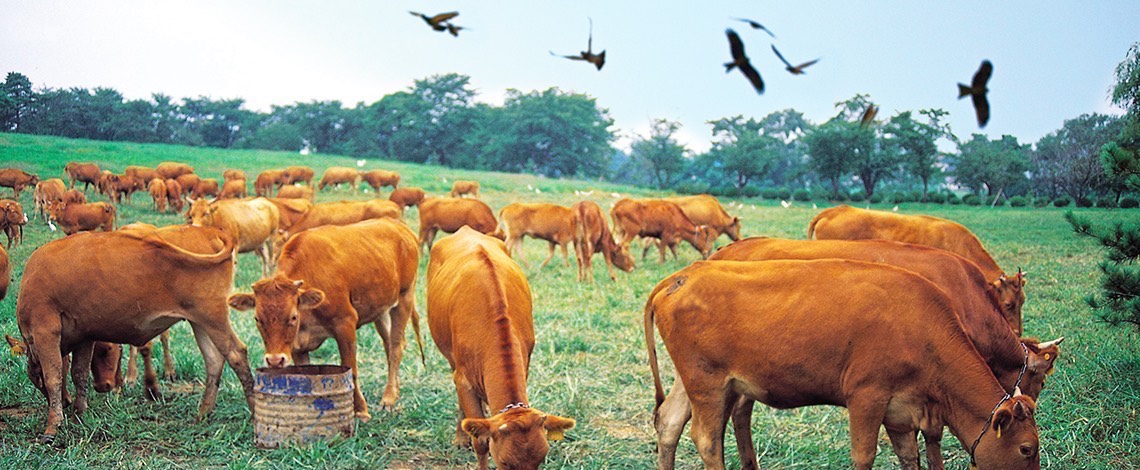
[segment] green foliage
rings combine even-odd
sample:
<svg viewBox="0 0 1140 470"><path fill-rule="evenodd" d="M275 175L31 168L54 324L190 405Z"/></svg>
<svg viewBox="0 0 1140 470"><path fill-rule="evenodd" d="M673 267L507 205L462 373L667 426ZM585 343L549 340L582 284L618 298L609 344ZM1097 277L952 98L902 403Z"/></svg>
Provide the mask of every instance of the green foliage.
<svg viewBox="0 0 1140 470"><path fill-rule="evenodd" d="M709 185L705 183L691 182L685 182L676 185L675 188L678 193L683 194L689 194L691 195L707 193L709 190Z"/></svg>
<svg viewBox="0 0 1140 470"><path fill-rule="evenodd" d="M1052 201L1052 199L1047 197L1037 197L1033 199L1033 206L1038 208L1047 207Z"/></svg>
<svg viewBox="0 0 1140 470"><path fill-rule="evenodd" d="M760 196L760 191L758 187L752 186L746 186L740 190L741 195L745 197L754 198Z"/></svg>
<svg viewBox="0 0 1140 470"><path fill-rule="evenodd" d="M723 118L709 123L713 126L714 145L709 152L710 158L720 164L726 173L732 176L732 184L737 188L744 188L749 182L763 179L776 167L782 147L781 142L774 137L762 133L763 127L761 123L750 118L746 120L741 116L730 118Z"/></svg>
<svg viewBox="0 0 1140 470"><path fill-rule="evenodd" d="M968 194L962 198L962 202L967 205L972 206L981 206L982 200L980 196L976 194Z"/></svg>
<svg viewBox="0 0 1140 470"><path fill-rule="evenodd" d="M1060 208L1061 207L1066 207L1070 205L1073 201L1070 197L1066 196L1061 196L1053 200L1052 204L1056 207Z"/></svg>
<svg viewBox="0 0 1140 470"><path fill-rule="evenodd" d="M977 192L984 191L991 196L995 196L1004 189L1026 180L1025 173L1030 167L1027 146L1020 145L1015 137L1004 134L1001 139L992 141L982 134L973 134L970 140L960 145L960 154L951 159L954 167L953 172L956 182Z"/></svg>
<svg viewBox="0 0 1140 470"><path fill-rule="evenodd" d="M1015 196L1010 198L1008 202L1011 207L1026 207L1029 202L1027 198L1023 196Z"/></svg>
<svg viewBox="0 0 1140 470"><path fill-rule="evenodd" d="M881 203L883 200L883 196L879 193L874 193L876 194L872 194L868 199L868 202L875 204Z"/></svg>
<svg viewBox="0 0 1140 470"><path fill-rule="evenodd" d="M1079 198L1075 198L1075 203L1077 207L1084 208L1090 208L1094 206L1094 202L1091 198L1085 197L1081 197Z"/></svg>
<svg viewBox="0 0 1140 470"><path fill-rule="evenodd" d="M884 136L892 146L900 151L899 159L907 172L919 178L923 186L922 193L927 194L929 181L938 170L937 166L940 156L935 142L940 138L947 137L955 140L948 123L941 122L949 113L941 109L924 109L919 112L927 117L928 123L915 121L910 111L901 112L891 117L883 130Z"/></svg>
<svg viewBox="0 0 1140 470"><path fill-rule="evenodd" d="M955 193L951 193L947 195L947 202L951 205L958 205L962 203L962 199L956 194Z"/></svg>
<svg viewBox="0 0 1140 470"><path fill-rule="evenodd" d="M1119 207L1127 209L1140 207L1140 200L1131 196L1123 196L1120 201Z"/></svg>
<svg viewBox="0 0 1140 470"><path fill-rule="evenodd" d="M652 124L650 136L637 136L631 146L631 159L639 162L650 171L658 188L663 189L670 185L677 176L685 167L685 148L675 140L674 135L680 127L680 123L669 121L665 119L656 119Z"/></svg>
<svg viewBox="0 0 1140 470"><path fill-rule="evenodd" d="M1096 207L1101 208L1114 208L1118 207L1118 204L1116 198L1111 196L1103 196L1096 199Z"/></svg>
<svg viewBox="0 0 1140 470"><path fill-rule="evenodd" d="M947 194L940 192L934 192L927 194L927 202L935 204L944 204L947 200Z"/></svg>
<svg viewBox="0 0 1140 470"><path fill-rule="evenodd" d="M1086 114L1065 121L1062 128L1043 137L1038 141L1032 154L1034 178L1033 185L1036 190L1048 193L1065 193L1076 199L1107 191L1118 191L1122 189L1106 173L1102 164L1102 147L1116 137L1123 128L1124 121L1114 116L1095 114Z"/></svg>
<svg viewBox="0 0 1140 470"><path fill-rule="evenodd" d="M853 191L850 195L850 200L853 202L860 202L865 201L866 197L865 193L858 191Z"/></svg>
<svg viewBox="0 0 1140 470"><path fill-rule="evenodd" d="M810 201L812 198L811 192L805 189L799 189L793 192L793 199L797 201Z"/></svg>
<svg viewBox="0 0 1140 470"><path fill-rule="evenodd" d="M767 199L771 200L774 199L778 199L779 190L776 188L771 188L770 187L761 189L760 194L763 199Z"/></svg>

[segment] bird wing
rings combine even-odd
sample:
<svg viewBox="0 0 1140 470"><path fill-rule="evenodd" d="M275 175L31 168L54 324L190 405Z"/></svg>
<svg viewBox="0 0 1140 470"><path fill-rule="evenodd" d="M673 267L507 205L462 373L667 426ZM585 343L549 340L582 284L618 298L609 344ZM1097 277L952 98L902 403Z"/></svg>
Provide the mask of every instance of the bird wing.
<svg viewBox="0 0 1140 470"><path fill-rule="evenodd" d="M793 68L791 64L786 60L774 45L770 46L780 60L789 68Z"/></svg>
<svg viewBox="0 0 1140 470"><path fill-rule="evenodd" d="M760 95L764 93L765 86L760 75L746 59L737 65L741 71L747 78Z"/></svg>
<svg viewBox="0 0 1140 470"><path fill-rule="evenodd" d="M459 15L459 12L444 12L446 13L441 13L431 17L429 21L436 24L449 20Z"/></svg>
<svg viewBox="0 0 1140 470"><path fill-rule="evenodd" d="M744 22L750 25L754 29L758 29L763 31L770 35L773 39L776 36L768 29L760 23L756 21L748 19L736 17L732 17L732 19Z"/></svg>
<svg viewBox="0 0 1140 470"><path fill-rule="evenodd" d="M796 69L801 70L818 62L821 59L817 59L806 62L795 67Z"/></svg>
<svg viewBox="0 0 1140 470"><path fill-rule="evenodd" d="M984 128L988 122L990 115L989 103L985 94L983 93L972 94L973 105L975 109L978 122L980 128Z"/></svg>
<svg viewBox="0 0 1140 470"><path fill-rule="evenodd" d="M860 127L865 129L871 124L876 116L878 111L878 107L873 104L869 104L863 115L861 119Z"/></svg>
<svg viewBox="0 0 1140 470"><path fill-rule="evenodd" d="M551 55L556 57L560 57L573 60L586 60L584 57L572 55L563 55L557 54L552 51L549 51Z"/></svg>
<svg viewBox="0 0 1140 470"><path fill-rule="evenodd" d="M731 54L734 62L738 62L747 61L747 57L745 56L744 47L740 38L736 32L731 29L727 29L726 34L729 40Z"/></svg>
<svg viewBox="0 0 1140 470"><path fill-rule="evenodd" d="M984 60L972 80L972 87L976 90L980 90L984 89L992 74L993 68L992 64L989 60Z"/></svg>
<svg viewBox="0 0 1140 470"><path fill-rule="evenodd" d="M589 31L587 53L591 53L592 51L592 18L588 18L589 22Z"/></svg>

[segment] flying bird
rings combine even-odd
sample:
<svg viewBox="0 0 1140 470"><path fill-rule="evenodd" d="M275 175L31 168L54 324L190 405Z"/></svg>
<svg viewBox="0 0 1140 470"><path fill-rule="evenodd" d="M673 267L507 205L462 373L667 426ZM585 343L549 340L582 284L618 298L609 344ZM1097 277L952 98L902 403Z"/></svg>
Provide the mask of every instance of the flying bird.
<svg viewBox="0 0 1140 470"><path fill-rule="evenodd" d="M988 122L990 115L989 104L986 95L988 91L986 85L992 74L993 68L991 61L983 60L978 70L974 75L970 86L959 83L959 99L969 95L971 96L979 127L984 128Z"/></svg>
<svg viewBox="0 0 1140 470"><path fill-rule="evenodd" d="M743 44L736 32L731 29L726 29L726 34L730 43L730 48L733 61L724 64L726 69L726 73L731 72L733 68L739 68L759 94L763 94L765 87L762 79L759 73L754 69L745 53Z"/></svg>
<svg viewBox="0 0 1140 470"><path fill-rule="evenodd" d="M464 27L458 26L447 22L446 27L447 31L453 36L456 37L458 36L458 32L463 29L471 29Z"/></svg>
<svg viewBox="0 0 1140 470"><path fill-rule="evenodd" d="M550 51L551 55L562 57L573 60L581 60L593 64L600 71L604 65L605 61L605 50L604 50L597 54L592 53L592 19L590 19L590 28L588 40L588 46L586 51L582 51L579 55L560 55Z"/></svg>
<svg viewBox="0 0 1140 470"><path fill-rule="evenodd" d="M413 16L417 16L421 18L435 31L444 31L448 29L447 21L459 15L459 12L447 12L438 14L430 17L421 13L409 11Z"/></svg>
<svg viewBox="0 0 1140 470"><path fill-rule="evenodd" d="M860 127L864 129L868 128L875 118L879 110L879 107L872 103L870 103L864 112L861 118Z"/></svg>
<svg viewBox="0 0 1140 470"><path fill-rule="evenodd" d="M818 58L793 67L772 44L772 49L778 57L786 66L787 71L794 75L800 75L805 73L803 69L814 64L820 60Z"/></svg>
<svg viewBox="0 0 1140 470"><path fill-rule="evenodd" d="M771 31L761 24L753 20L743 18L733 17L732 19L744 22L750 25L753 29L757 29L762 30L768 34L773 38L777 38Z"/></svg>

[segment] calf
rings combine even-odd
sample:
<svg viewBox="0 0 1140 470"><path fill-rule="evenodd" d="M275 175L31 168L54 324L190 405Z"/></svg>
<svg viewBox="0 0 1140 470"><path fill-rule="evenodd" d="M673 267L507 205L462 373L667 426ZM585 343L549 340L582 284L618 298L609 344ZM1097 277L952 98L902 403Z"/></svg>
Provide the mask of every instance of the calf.
<svg viewBox="0 0 1140 470"><path fill-rule="evenodd" d="M315 195L312 187L306 186L285 185L280 188L277 194L277 198L298 199L302 199L311 202L315 202Z"/></svg>
<svg viewBox="0 0 1140 470"><path fill-rule="evenodd" d="M394 171L378 170L370 170L362 174L362 180L369 185L379 194L382 187L389 186L395 189L398 185L400 178L400 174Z"/></svg>
<svg viewBox="0 0 1140 470"><path fill-rule="evenodd" d="M187 173L176 178L182 189L184 195L192 195L194 191L201 179L199 175L191 173Z"/></svg>
<svg viewBox="0 0 1140 470"><path fill-rule="evenodd" d="M489 234L495 230L497 225L494 214L489 206L481 201L474 199L448 198L427 198L421 203L419 212L420 224L419 239L425 250L430 248L436 234L440 230L447 232L455 232L465 225L481 233Z"/></svg>
<svg viewBox="0 0 1140 470"><path fill-rule="evenodd" d="M11 249L13 245L19 245L23 237L23 227L28 222L28 218L21 205L16 201L4 199L0 201L0 225L7 238L7 248Z"/></svg>
<svg viewBox="0 0 1140 470"><path fill-rule="evenodd" d="M512 203L502 208L499 213L499 228L502 232L509 252L517 255L524 266L528 266L521 248L523 240L527 235L548 241L549 245L549 255L539 268L546 266L554 256L556 245L561 249L566 267L570 267L567 246L573 239L573 227L571 223L572 213L569 208L553 204L543 203Z"/></svg>
<svg viewBox="0 0 1140 470"><path fill-rule="evenodd" d="M273 196L274 190L282 186L284 179L284 170L276 169L265 170L258 174L254 184L255 194L259 197Z"/></svg>
<svg viewBox="0 0 1140 470"><path fill-rule="evenodd" d="M218 197L219 193L219 184L217 180L213 178L206 178L198 180L194 187L191 197L195 199L205 197Z"/></svg>
<svg viewBox="0 0 1140 470"><path fill-rule="evenodd" d="M279 221L278 230L285 230L295 224L297 220L313 206L312 202L302 199L276 198L265 198L278 208L279 216Z"/></svg>
<svg viewBox="0 0 1140 470"><path fill-rule="evenodd" d="M239 180L247 180L246 172L236 169L228 169L223 172L223 181L227 182Z"/></svg>
<svg viewBox="0 0 1140 470"><path fill-rule="evenodd" d="M617 280L612 266L616 265L620 269L630 273L634 267L634 261L627 248L615 242L609 228L603 212L599 205L592 201L579 201L571 206L571 224L573 228L573 239L576 251L576 259L579 271L577 280L582 281L588 279L592 284L593 280L593 271L591 267L591 261L594 254L601 253L605 261L611 280Z"/></svg>
<svg viewBox="0 0 1140 470"><path fill-rule="evenodd" d="M466 194L470 194L473 198L478 198L479 186L478 181L470 181L458 180L453 183L453 186L449 194L450 197L461 197Z"/></svg>
<svg viewBox="0 0 1140 470"><path fill-rule="evenodd" d="M367 201L345 201L312 205L309 209L290 224L278 230L274 236L272 252L278 253L287 240L292 236L312 228L329 225L347 225L366 220L382 218L400 219L400 213L395 204L384 200L371 200Z"/></svg>
<svg viewBox="0 0 1140 470"><path fill-rule="evenodd" d="M739 217L729 216L723 207L715 197L707 194L666 198L665 200L677 204L682 211L694 224L708 226L717 232L717 236L728 235L731 240L738 241L741 237L741 222Z"/></svg>
<svg viewBox="0 0 1140 470"><path fill-rule="evenodd" d="M195 226L217 227L234 239L238 253L256 251L262 262L264 276L268 276L272 265L271 246L272 236L278 227L280 216L276 206L264 198L257 198L252 200L223 200L209 201L205 199L191 199L185 217L188 223Z"/></svg>
<svg viewBox="0 0 1140 470"><path fill-rule="evenodd" d="M426 197L425 193L421 188L409 187L398 187L393 189L388 199L397 204L402 212L409 206L419 207Z"/></svg>
<svg viewBox="0 0 1140 470"><path fill-rule="evenodd" d="M104 202L100 202L84 204L71 204L64 202L60 203L52 203L48 205L49 217L63 230L66 235L70 235L83 231L93 231L97 229L104 231L113 231L115 226L115 220L117 213L114 205Z"/></svg>
<svg viewBox="0 0 1140 470"><path fill-rule="evenodd" d="M125 200L129 205L131 195L135 192L139 190L145 189L141 182L130 176L124 175L113 175L108 183L108 189L112 200L117 204L121 203Z"/></svg>
<svg viewBox="0 0 1140 470"><path fill-rule="evenodd" d="M667 201L648 199L642 200L620 199L611 210L614 227L622 245L627 246L637 236L658 238L662 242L659 246L660 262L664 264L666 247L670 248L676 260L676 244L681 240L685 240L705 258L709 256L717 233L709 227L695 225L676 204Z"/></svg>
<svg viewBox="0 0 1140 470"><path fill-rule="evenodd" d="M44 439L51 441L63 419L61 394L63 389L62 356L73 352L76 399L72 408L80 415L85 410L88 380L94 340L141 345L179 321L186 320L191 325L206 363L205 390L198 414L200 420L214 407L224 362L228 362L240 380L252 411L253 382L245 347L230 326L226 297L233 285L233 240L217 229L189 228L216 248L209 253L200 253L177 246L156 235L130 231L82 234L48 242L33 253L26 263L16 308L17 325L28 348L28 375L32 382L47 398L49 407ZM75 262L89 258L97 252L102 262Z"/></svg>
<svg viewBox="0 0 1140 470"><path fill-rule="evenodd" d="M930 434L946 425L968 448L979 469L1040 468L1033 399L1015 390L1012 398L988 369L966 335L945 291L913 272L879 264L832 259L807 261L697 262L660 282L650 295L645 308L644 328L658 407L664 400L656 358L653 330L655 324L691 399L693 419L692 437L706 468L724 469L723 439L730 406L740 398L760 401L780 409L822 404L845 406L849 412L852 460L857 469L870 469L876 454L879 428L883 424L903 468L918 468L915 430ZM820 279L826 279L827 289L820 289Z"/></svg>
<svg viewBox="0 0 1140 470"><path fill-rule="evenodd" d="M242 179L237 179L235 180L230 180L225 182L218 197L222 199L246 198L246 180Z"/></svg>
<svg viewBox="0 0 1140 470"><path fill-rule="evenodd" d="M183 163L173 162L162 162L155 168L158 175L165 179L175 179L186 174L191 174L195 171L191 166Z"/></svg>
<svg viewBox="0 0 1140 470"><path fill-rule="evenodd" d="M254 309L258 328L265 344L267 367L280 368L291 362L300 365L309 363L309 354L330 337L337 342L342 364L353 370L355 414L364 422L370 419L367 405L359 386L356 354L357 329L372 322L381 337L387 357L388 379L381 403L382 409L393 410L399 394L398 370L405 344L405 328L411 319L423 355L415 303L415 283L419 260L418 245L414 233L399 221L380 219L343 226L327 226L304 231L291 239L283 248L275 275L254 283L252 294L234 294L229 299L230 306L241 311Z"/></svg>
<svg viewBox="0 0 1140 470"><path fill-rule="evenodd" d="M283 170L282 179L279 186L286 185L291 185L300 182L304 182L307 186L311 187L316 172L311 168L306 166L289 166Z"/></svg>
<svg viewBox="0 0 1140 470"><path fill-rule="evenodd" d="M499 468L537 468L543 461L549 449L548 441L561 440L564 432L574 426L575 420L541 412L528 401L526 382L531 354L535 343L531 292L523 272L511 259L503 242L464 226L432 248L427 276L427 312L430 331L436 345L451 367L460 407L460 418L455 439L456 445L473 445L480 469L488 469L488 451ZM484 407L492 411L493 415L485 418Z"/></svg>
<svg viewBox="0 0 1140 470"><path fill-rule="evenodd" d="M345 167L329 167L324 173L317 187L318 192L326 187L330 186L335 190L341 183L350 185L353 191L356 192L358 183L360 179L360 172L356 169Z"/></svg>
<svg viewBox="0 0 1140 470"><path fill-rule="evenodd" d="M175 179L166 179L164 183L167 191L167 201L170 208L176 213L181 212L184 206L183 196L183 189L180 183Z"/></svg>
<svg viewBox="0 0 1140 470"><path fill-rule="evenodd" d="M133 178L141 182L145 187L149 187L150 182L156 179L163 179L155 169L147 167L133 165L125 167L124 174Z"/></svg>
<svg viewBox="0 0 1140 470"><path fill-rule="evenodd" d="M0 169L0 186L13 188L14 192L14 199L19 199L19 195L22 190L28 186L35 187L39 182L38 176L28 173L18 169L10 168Z"/></svg>
<svg viewBox="0 0 1140 470"><path fill-rule="evenodd" d="M148 192L152 198L153 202L153 206L155 210L162 213L166 213L167 203L167 188L165 182L160 178L156 178L151 180L148 188Z"/></svg>
<svg viewBox="0 0 1140 470"><path fill-rule="evenodd" d="M48 202L58 202L63 201L64 195L67 191L66 184L60 178L52 178L47 180L42 181L35 186L34 195L34 212L37 218L41 220L47 220L47 212L46 207Z"/></svg>
<svg viewBox="0 0 1140 470"><path fill-rule="evenodd" d="M83 191L86 192L91 185L98 186L103 173L99 166L93 163L89 163L69 162L64 169L65 176L69 179L70 187L74 189L78 182L83 182L85 186Z"/></svg>
<svg viewBox="0 0 1140 470"><path fill-rule="evenodd" d="M86 204L88 200L85 194L78 190L74 189L70 189L64 193L63 202L66 204Z"/></svg>

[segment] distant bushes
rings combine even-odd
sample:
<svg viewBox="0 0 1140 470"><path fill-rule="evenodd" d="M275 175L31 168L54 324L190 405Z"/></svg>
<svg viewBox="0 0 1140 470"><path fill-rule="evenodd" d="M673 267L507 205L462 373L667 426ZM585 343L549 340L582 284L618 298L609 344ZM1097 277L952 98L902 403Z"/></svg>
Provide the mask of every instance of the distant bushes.
<svg viewBox="0 0 1140 470"><path fill-rule="evenodd" d="M875 204L880 203L883 201L883 197L880 193L876 193L872 195L871 195L869 199L869 202Z"/></svg>
<svg viewBox="0 0 1140 470"><path fill-rule="evenodd" d="M1117 208L1117 203L1116 199L1110 196L1102 196L1096 200L1096 207L1103 208Z"/></svg>
<svg viewBox="0 0 1140 470"><path fill-rule="evenodd" d="M803 189L798 189L793 194L793 199L797 201L808 201L812 200L810 191Z"/></svg>
<svg viewBox="0 0 1140 470"><path fill-rule="evenodd" d="M1129 196L1124 196L1126 197L1121 198L1119 206L1121 208L1135 208L1140 207L1140 201L1133 197Z"/></svg>
<svg viewBox="0 0 1140 470"><path fill-rule="evenodd" d="M850 201L855 202L863 202L866 198L865 194L860 191L855 191L850 194Z"/></svg>
<svg viewBox="0 0 1140 470"><path fill-rule="evenodd" d="M1076 206L1082 208L1089 208L1093 207L1094 203L1092 199L1087 197L1081 197L1076 199Z"/></svg>
<svg viewBox="0 0 1140 470"><path fill-rule="evenodd" d="M981 197L976 194L970 194L963 197L962 200L963 203L970 206L980 206L982 202Z"/></svg>
<svg viewBox="0 0 1140 470"><path fill-rule="evenodd" d="M1061 196L1053 200L1053 205L1058 208L1062 207L1066 207L1073 203L1072 199L1067 196Z"/></svg>
<svg viewBox="0 0 1140 470"><path fill-rule="evenodd" d="M927 194L927 202L937 204L944 204L947 200L947 196L945 193L937 192Z"/></svg>
<svg viewBox="0 0 1140 470"><path fill-rule="evenodd" d="M1009 205L1012 207L1026 207L1029 202L1027 198L1023 196L1016 196L1009 198Z"/></svg>
<svg viewBox="0 0 1140 470"><path fill-rule="evenodd" d="M955 193L951 193L947 195L947 203L951 205L960 205L962 202L958 195L954 194Z"/></svg>

